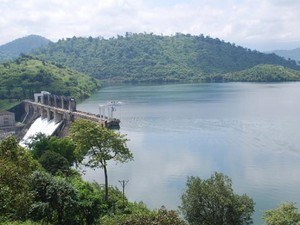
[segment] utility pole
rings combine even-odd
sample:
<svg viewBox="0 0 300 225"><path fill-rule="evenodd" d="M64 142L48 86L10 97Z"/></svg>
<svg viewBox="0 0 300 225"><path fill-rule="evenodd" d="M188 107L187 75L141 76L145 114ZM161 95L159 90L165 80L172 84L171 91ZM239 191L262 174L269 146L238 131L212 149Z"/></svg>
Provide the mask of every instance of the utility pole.
<svg viewBox="0 0 300 225"><path fill-rule="evenodd" d="M122 187L123 201L123 212L125 209L125 187L129 181L130 180L124 181L126 180L119 180L119 184L120 183Z"/></svg>

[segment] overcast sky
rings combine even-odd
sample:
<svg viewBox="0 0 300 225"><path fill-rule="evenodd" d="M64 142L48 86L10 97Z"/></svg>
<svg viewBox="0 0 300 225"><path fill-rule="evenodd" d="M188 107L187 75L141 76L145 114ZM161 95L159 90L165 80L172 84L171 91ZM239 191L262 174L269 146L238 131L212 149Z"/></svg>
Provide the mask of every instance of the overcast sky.
<svg viewBox="0 0 300 225"><path fill-rule="evenodd" d="M45 37L53 41L67 37L80 36L86 37L90 36L95 37L100 36L107 38L118 35L123 35L127 32L143 32L168 35L178 33L188 33L196 35L202 34L220 38L226 41L235 43L242 46L263 51L277 49L289 49L300 47L300 0L0 0L0 45L21 37L32 34L37 34Z"/></svg>

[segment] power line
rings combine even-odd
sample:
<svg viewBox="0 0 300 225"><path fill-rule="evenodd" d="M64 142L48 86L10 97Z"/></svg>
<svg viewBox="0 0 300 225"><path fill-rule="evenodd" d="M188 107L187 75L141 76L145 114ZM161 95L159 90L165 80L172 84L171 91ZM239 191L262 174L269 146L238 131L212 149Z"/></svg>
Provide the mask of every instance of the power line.
<svg viewBox="0 0 300 225"><path fill-rule="evenodd" d="M129 181L129 180L124 181L126 180L119 180L119 184L120 183L122 187L123 201L123 211L125 208L125 187Z"/></svg>

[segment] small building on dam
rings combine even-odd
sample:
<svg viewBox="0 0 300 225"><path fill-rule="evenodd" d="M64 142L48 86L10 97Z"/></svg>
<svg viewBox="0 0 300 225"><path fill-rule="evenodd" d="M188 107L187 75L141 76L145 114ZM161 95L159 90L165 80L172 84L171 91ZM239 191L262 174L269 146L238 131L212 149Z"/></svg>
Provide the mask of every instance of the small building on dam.
<svg viewBox="0 0 300 225"><path fill-rule="evenodd" d="M16 128L15 113L7 111L2 111L4 112L0 112L0 139L1 139L9 135L14 135L15 133Z"/></svg>
<svg viewBox="0 0 300 225"><path fill-rule="evenodd" d="M3 129L10 129L15 126L15 114L11 112L7 111L2 111L4 112L0 112L0 127Z"/></svg>

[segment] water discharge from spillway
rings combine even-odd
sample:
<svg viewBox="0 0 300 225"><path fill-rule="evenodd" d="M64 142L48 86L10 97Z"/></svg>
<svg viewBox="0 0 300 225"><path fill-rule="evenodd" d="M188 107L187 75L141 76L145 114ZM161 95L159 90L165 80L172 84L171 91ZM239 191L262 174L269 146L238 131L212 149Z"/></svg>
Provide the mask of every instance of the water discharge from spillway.
<svg viewBox="0 0 300 225"><path fill-rule="evenodd" d="M21 146L25 147L27 142L30 142L30 139L39 133L46 134L44 135L49 136L53 134L57 129L60 126L61 122L57 123L53 120L48 121L47 118L43 119L40 117L38 117L30 127L29 129L23 138L19 143Z"/></svg>

